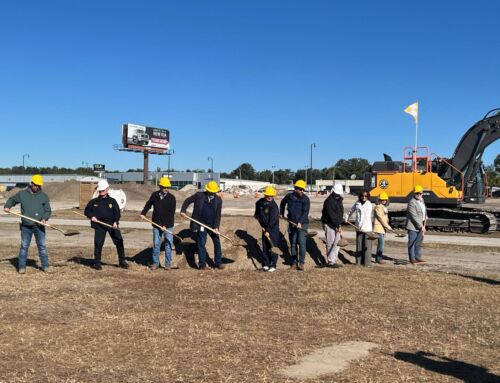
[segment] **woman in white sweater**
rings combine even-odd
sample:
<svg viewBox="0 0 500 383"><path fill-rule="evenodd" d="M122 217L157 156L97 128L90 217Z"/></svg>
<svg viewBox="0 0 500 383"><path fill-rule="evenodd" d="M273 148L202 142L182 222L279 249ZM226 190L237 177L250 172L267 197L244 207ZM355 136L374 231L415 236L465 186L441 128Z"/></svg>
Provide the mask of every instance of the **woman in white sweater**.
<svg viewBox="0 0 500 383"><path fill-rule="evenodd" d="M372 240L367 239L373 230L372 218L373 206L370 200L370 194L368 191L364 191L358 195L358 200L349 211L346 218L347 222L353 213L356 213L355 224L357 228L356 233L356 263L368 267L371 265Z"/></svg>

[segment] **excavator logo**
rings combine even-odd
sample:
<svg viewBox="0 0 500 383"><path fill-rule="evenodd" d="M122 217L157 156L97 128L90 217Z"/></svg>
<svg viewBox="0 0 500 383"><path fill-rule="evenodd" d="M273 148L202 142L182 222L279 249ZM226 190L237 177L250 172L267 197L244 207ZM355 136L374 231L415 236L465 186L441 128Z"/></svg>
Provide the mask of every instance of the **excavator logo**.
<svg viewBox="0 0 500 383"><path fill-rule="evenodd" d="M383 179L381 180L379 185L381 189L386 189L389 185L389 183L387 179Z"/></svg>

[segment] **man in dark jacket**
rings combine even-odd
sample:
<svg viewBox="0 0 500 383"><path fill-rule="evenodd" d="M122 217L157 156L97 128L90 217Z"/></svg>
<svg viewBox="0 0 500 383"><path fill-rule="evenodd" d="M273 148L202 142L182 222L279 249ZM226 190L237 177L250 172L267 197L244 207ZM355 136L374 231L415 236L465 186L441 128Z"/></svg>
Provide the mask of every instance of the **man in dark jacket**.
<svg viewBox="0 0 500 383"><path fill-rule="evenodd" d="M13 206L20 204L21 210L21 214L32 218L44 223L49 220L51 214L51 210L49 198L41 189L43 185L43 180L41 175L34 175L29 186L8 199L4 207L4 212L9 212ZM41 266L41 270L45 272L49 272L49 267L48 256L45 244L45 226L41 225L29 220L22 218L21 227L21 243L18 261L18 272L23 275L26 271L26 264L28 251L32 237L34 234L38 249Z"/></svg>
<svg viewBox="0 0 500 383"><path fill-rule="evenodd" d="M339 184L335 184L331 194L325 201L323 207L321 220L325 231L328 266L335 268L341 267L336 263L340 249L339 244L341 239L342 231L341 225L343 222L344 213L343 204L343 187Z"/></svg>
<svg viewBox="0 0 500 383"><path fill-rule="evenodd" d="M286 207L288 207L288 214L287 218L291 223L288 229L291 248L291 267L294 268L295 264L298 270L303 271L304 267L306 248L306 234L308 226L308 215L310 208L310 201L307 195L305 195L304 191L306 187L306 182L302 180L298 180L294 185L295 187L294 191L286 195L280 203L280 215L284 217ZM298 247L299 257L297 266L297 247Z"/></svg>
<svg viewBox="0 0 500 383"><path fill-rule="evenodd" d="M160 250L163 237L166 239L165 248L165 269L170 271L171 265L171 256L173 244L173 238L172 234L174 225L174 218L176 206L176 198L169 191L171 184L169 177L163 176L159 182L160 190L151 194L140 215L143 220L151 207L153 207L153 212L152 221L163 228L161 229L153 225L153 249L151 270L155 270L159 268L160 264Z"/></svg>
<svg viewBox="0 0 500 383"><path fill-rule="evenodd" d="M119 261L119 267L127 269L128 265L125 259L124 245L122 236L118 226L121 215L117 201L113 198L109 196L109 185L106 179L98 182L97 190L99 194L97 198L90 200L85 209L84 213L91 221L91 227L95 230L94 241L94 255L95 261L93 267L97 270L102 270L101 261L102 248L104 244L106 234L108 232L117 250ZM103 222L112 226L112 228L102 225L96 221Z"/></svg>
<svg viewBox="0 0 500 383"><path fill-rule="evenodd" d="M258 221L262 229L262 240L263 262L263 271L274 272L276 269L278 255L272 251L272 246L276 246L279 241L279 210L274 198L276 195L276 190L271 186L267 186L264 191L264 197L258 200L256 204L256 208L254 216Z"/></svg>
<svg viewBox="0 0 500 383"><path fill-rule="evenodd" d="M182 205L181 210L181 216L187 217L186 212L188 206L194 203L192 218L200 222L213 229L218 233L221 219L222 199L216 193L220 190L216 182L212 180L205 187L205 191L196 193L185 200ZM189 227L196 233L197 239L197 245L199 257L199 269L204 271L209 269L206 264L207 251L205 247L208 233L213 241L214 249L215 266L219 269L223 269L222 258L222 253L219 235L192 221Z"/></svg>

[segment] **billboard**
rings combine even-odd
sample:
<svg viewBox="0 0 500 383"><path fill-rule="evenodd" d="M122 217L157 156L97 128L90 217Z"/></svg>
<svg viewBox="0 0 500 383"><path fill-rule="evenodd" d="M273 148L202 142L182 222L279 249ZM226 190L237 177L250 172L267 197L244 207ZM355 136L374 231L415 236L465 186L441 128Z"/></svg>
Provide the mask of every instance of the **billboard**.
<svg viewBox="0 0 500 383"><path fill-rule="evenodd" d="M169 145L170 139L169 134L169 130L133 124L124 124L122 128L122 143L125 148L163 152L169 149Z"/></svg>

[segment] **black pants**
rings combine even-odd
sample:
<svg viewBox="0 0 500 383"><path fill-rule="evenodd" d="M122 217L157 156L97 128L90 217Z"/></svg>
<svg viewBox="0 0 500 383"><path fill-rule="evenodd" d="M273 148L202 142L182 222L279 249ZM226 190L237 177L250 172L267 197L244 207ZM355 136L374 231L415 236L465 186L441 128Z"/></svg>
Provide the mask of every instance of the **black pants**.
<svg viewBox="0 0 500 383"><path fill-rule="evenodd" d="M96 263L100 263L101 261L102 248L105 241L106 233L109 233L111 238L113 242L116 247L118 253L118 257L120 262L125 260L125 256L123 240L122 236L120 231L110 228L100 226L95 228L94 245L94 256Z"/></svg>
<svg viewBox="0 0 500 383"><path fill-rule="evenodd" d="M272 251L271 246L269 239L265 236L263 231L262 236L262 240L263 260L262 264L265 266L276 268L277 261L278 255ZM278 246L279 238L279 228L274 229L276 230L271 230L269 234L272 242L274 246Z"/></svg>

